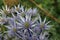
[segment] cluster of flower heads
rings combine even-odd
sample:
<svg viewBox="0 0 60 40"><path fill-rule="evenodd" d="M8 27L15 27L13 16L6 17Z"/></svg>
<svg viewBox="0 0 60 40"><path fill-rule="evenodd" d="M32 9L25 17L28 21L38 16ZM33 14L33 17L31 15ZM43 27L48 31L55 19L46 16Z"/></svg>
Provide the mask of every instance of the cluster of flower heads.
<svg viewBox="0 0 60 40"><path fill-rule="evenodd" d="M1 30L0 33L0 40L48 40L48 36L49 38L48 34L49 35L47 31L44 30L49 30L52 25L47 25L51 22L50 21L46 22L46 18L45 17L43 21L41 18L39 13L38 15L37 8L33 8L32 10L32 8L28 9L24 9L24 8L22 5L21 8L19 4L17 7L15 6L12 8L8 8L6 4L5 9L3 6L3 9L0 9L0 15L1 13L0 20L0 25L4 25L4 27L1 26L0 29ZM7 29L2 32L3 27L4 28Z"/></svg>

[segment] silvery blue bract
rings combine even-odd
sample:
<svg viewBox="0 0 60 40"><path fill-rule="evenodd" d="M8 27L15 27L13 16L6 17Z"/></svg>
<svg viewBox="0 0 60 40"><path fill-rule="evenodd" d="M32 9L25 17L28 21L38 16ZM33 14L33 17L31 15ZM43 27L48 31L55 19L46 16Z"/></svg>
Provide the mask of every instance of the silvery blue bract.
<svg viewBox="0 0 60 40"><path fill-rule="evenodd" d="M47 31L44 30L49 30L52 25L47 25L51 22L50 21L46 22L46 18L42 21L41 17L40 16L37 12L37 8L33 8L32 10L32 8L28 9L25 10L23 6L20 7L20 5L16 6L12 7L14 8L8 8L6 5L5 9L3 6L3 9L0 9L0 14L3 16L0 16L1 17L0 20L0 25L4 25L4 28L6 28L6 30L2 32L2 30L0 36L0 40L2 40L2 34L6 33L4 34L6 35L3 35L4 40L10 40L8 39L13 40L48 40L49 35ZM12 15L10 16L9 16L10 13ZM0 26L1 30L3 29L1 28ZM48 35L47 37L45 36ZM34 16L35 14L35 18ZM6 24L7 24L7 25L6 26ZM7 15L7 14L8 14L8 15Z"/></svg>

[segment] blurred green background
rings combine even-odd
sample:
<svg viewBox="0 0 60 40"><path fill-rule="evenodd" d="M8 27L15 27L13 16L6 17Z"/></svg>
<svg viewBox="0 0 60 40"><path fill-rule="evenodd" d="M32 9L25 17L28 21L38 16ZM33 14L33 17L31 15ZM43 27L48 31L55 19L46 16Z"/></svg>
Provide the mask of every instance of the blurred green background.
<svg viewBox="0 0 60 40"><path fill-rule="evenodd" d="M51 20L52 21L51 24L54 25L49 32L50 34L50 38L48 39L53 40L60 40L60 23L59 23L55 21L49 17L46 16L47 15L48 14L44 15L45 13L40 10L35 4L28 0L19 0L21 5L22 5L27 8L31 8L29 7L34 8L38 8L39 13L40 13L43 19L45 16L47 17L47 21L48 20ZM42 6L45 10L47 10L55 17L60 21L60 0L32 0L35 1L38 5ZM3 1L4 0L0 0L0 9L1 9L3 5L4 7Z"/></svg>

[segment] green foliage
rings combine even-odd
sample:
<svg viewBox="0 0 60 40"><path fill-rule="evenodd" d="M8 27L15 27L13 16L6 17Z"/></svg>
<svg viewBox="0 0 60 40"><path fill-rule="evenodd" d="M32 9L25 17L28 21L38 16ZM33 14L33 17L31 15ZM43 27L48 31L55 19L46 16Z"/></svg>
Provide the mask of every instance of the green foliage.
<svg viewBox="0 0 60 40"><path fill-rule="evenodd" d="M0 0L0 8L1 8L3 4L3 0Z"/></svg>

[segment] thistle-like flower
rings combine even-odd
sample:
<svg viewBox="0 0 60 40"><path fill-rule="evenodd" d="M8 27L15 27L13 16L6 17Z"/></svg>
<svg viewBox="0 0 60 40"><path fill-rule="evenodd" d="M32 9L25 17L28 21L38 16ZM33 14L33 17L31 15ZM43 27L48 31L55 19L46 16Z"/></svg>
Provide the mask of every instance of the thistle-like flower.
<svg viewBox="0 0 60 40"><path fill-rule="evenodd" d="M23 38L23 33L20 32L21 27L17 24L16 23L14 19L15 18L9 18L9 26L6 26L7 29L8 27L8 31L7 32L9 37L12 37L17 36L19 38Z"/></svg>
<svg viewBox="0 0 60 40"><path fill-rule="evenodd" d="M39 17L39 23L38 23L40 28L43 30L43 29L47 30L53 25L48 25L51 21L46 22L46 18L45 17L43 22L40 16Z"/></svg>
<svg viewBox="0 0 60 40"><path fill-rule="evenodd" d="M49 28L53 25L48 25L51 21L46 22L46 17L43 22L40 16L41 15L38 15L39 21L37 21L37 26L33 29L37 36L39 40L46 40L49 39L45 37L46 35L45 34L48 33L44 31L49 30ZM48 35L49 34L47 34L47 35Z"/></svg>
<svg viewBox="0 0 60 40"><path fill-rule="evenodd" d="M0 8L0 14L7 17L8 15L8 17L12 17L12 12L13 14L12 9L13 8L10 9L6 4L4 8L3 6L1 10ZM14 9L13 11L15 11Z"/></svg>
<svg viewBox="0 0 60 40"><path fill-rule="evenodd" d="M43 31L46 30L47 30L53 25L48 25L51 21L46 22L46 17L43 22L40 16L41 15L38 15L39 21L38 20L37 25L34 29L35 32L39 34Z"/></svg>
<svg viewBox="0 0 60 40"><path fill-rule="evenodd" d="M19 16L19 20L20 19L19 21L18 19L16 20L20 22L16 23L20 25L20 28L21 26L24 33L25 34L31 36L33 35L30 35L33 33L32 29L34 27L37 25L36 22L38 19L39 18L35 18L35 20L30 20L32 19L30 14L30 16L26 14L25 17ZM31 33L31 32L32 32L32 33Z"/></svg>
<svg viewBox="0 0 60 40"><path fill-rule="evenodd" d="M1 13L0 20L0 24L5 24L7 22L8 18L7 15L11 12L8 10L10 10L7 6L6 4L5 9L3 6L3 9L0 9L0 15Z"/></svg>
<svg viewBox="0 0 60 40"><path fill-rule="evenodd" d="M0 8L0 13L3 14L4 13L6 15L10 13L10 10L7 6L6 4L4 8L3 6L1 10Z"/></svg>
<svg viewBox="0 0 60 40"><path fill-rule="evenodd" d="M31 9L31 8L27 10L24 10L23 6L20 7L20 5L17 6L13 6L15 7L9 9L6 5L6 8L3 7L3 10L0 9L0 13L2 14L0 21L0 25L1 23L2 25L7 22L9 22L7 23L9 24L4 26L8 29L5 31L4 31L6 34L4 38L6 38L7 40L10 38L12 38L14 40L20 40L18 39L27 40L48 40L48 37L45 36L49 34L44 30L49 30L49 28L53 25L47 25L51 22L50 21L46 22L46 18L42 21L41 17L40 16L37 12L37 11L36 7L35 9ZM13 16L11 17L9 17L5 14L9 13ZM16 16L15 14L16 12ZM6 11L6 12L5 13L5 11ZM35 15L36 15L36 16L35 17ZM1 35L0 34L0 36L1 36ZM6 37L6 35L7 35L7 36ZM1 39L1 38L0 37L0 39ZM7 39L7 38L8 38L8 39Z"/></svg>

